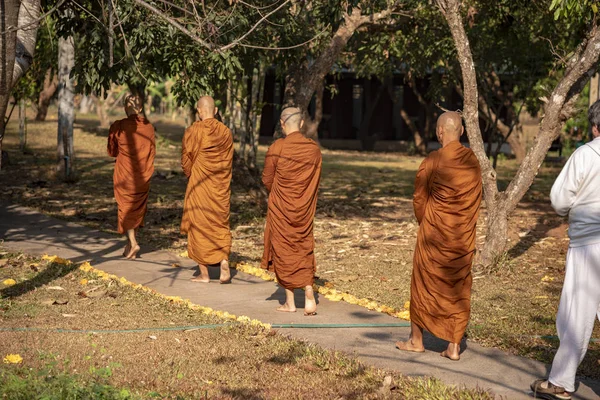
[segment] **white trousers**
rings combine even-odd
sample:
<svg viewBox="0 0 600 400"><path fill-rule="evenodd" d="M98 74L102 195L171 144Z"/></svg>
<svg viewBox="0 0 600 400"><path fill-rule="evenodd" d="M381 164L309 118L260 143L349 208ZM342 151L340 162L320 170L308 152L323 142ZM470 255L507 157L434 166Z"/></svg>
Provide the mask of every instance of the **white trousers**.
<svg viewBox="0 0 600 400"><path fill-rule="evenodd" d="M554 358L549 378L552 384L563 387L569 392L575 392L575 379L577 368L585 356L593 329L596 317L600 318L600 243L591 245L569 248L566 261L566 273L556 320L556 324L560 345Z"/></svg>

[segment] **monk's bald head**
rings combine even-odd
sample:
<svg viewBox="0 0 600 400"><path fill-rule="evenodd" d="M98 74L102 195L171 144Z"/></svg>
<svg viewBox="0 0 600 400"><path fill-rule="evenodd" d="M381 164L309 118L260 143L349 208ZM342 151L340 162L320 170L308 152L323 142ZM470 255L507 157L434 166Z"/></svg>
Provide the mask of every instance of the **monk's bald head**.
<svg viewBox="0 0 600 400"><path fill-rule="evenodd" d="M462 118L460 114L456 112L449 112L451 111L442 113L437 121L437 126L436 133L438 137L438 140L442 146L449 142L459 140L464 130L462 124Z"/></svg>
<svg viewBox="0 0 600 400"><path fill-rule="evenodd" d="M212 118L216 115L217 111L214 99L210 96L202 96L197 102L196 106L201 120Z"/></svg>
<svg viewBox="0 0 600 400"><path fill-rule="evenodd" d="M123 104L125 111L127 115L139 114L143 114L143 105L140 96L132 94L128 94L123 100Z"/></svg>
<svg viewBox="0 0 600 400"><path fill-rule="evenodd" d="M299 108L295 107L288 107L284 109L283 108L280 118L281 125L283 130L286 135L300 130L304 124L302 112Z"/></svg>

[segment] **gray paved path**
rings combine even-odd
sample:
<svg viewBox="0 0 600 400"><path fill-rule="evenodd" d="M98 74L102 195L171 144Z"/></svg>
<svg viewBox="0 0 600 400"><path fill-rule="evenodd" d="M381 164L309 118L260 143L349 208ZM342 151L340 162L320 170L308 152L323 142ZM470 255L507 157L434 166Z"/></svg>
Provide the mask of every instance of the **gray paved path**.
<svg viewBox="0 0 600 400"><path fill-rule="evenodd" d="M244 315L270 323L399 323L398 319L343 302L333 302L320 297L317 317L305 318L300 311L294 314L278 313L274 311L284 297L284 292L277 285L237 271L231 285L193 283L188 280L194 273L192 262L165 251L151 251L142 247L141 257L135 261L123 260L120 255L125 242L122 238L49 217L27 208L11 205L0 205L0 237L8 248L39 255L45 253L71 259L75 262L90 261L94 267L152 288L164 294L180 296L197 304L239 315ZM530 398L529 384L533 379L547 375L548 366L532 360L511 355L497 349L482 347L468 340L460 362L454 362L440 357L438 353L445 347L445 343L427 336L426 353L413 355L396 351L393 341L408 338L409 327L378 327L371 328L280 329L280 332L330 348L353 354L367 364L398 371L409 376L435 376L447 383L489 389L501 398L512 399ZM575 399L600 399L600 381L583 380ZM175 262L180 263L184 268L175 268L170 265Z"/></svg>

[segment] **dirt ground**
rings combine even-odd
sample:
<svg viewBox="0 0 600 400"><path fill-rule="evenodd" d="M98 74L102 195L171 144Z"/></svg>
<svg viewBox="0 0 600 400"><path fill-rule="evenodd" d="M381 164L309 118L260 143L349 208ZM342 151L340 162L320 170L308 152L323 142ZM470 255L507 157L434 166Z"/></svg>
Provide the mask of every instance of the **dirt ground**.
<svg viewBox="0 0 600 400"><path fill-rule="evenodd" d="M397 153L382 154L323 150L323 171L315 227L316 253L320 283L329 282L329 286L400 309L409 298L412 258L418 227L412 211L412 193L415 173L422 159ZM552 182L560 170L561 163L549 162L544 164L534 183L510 221L511 247L498 270L491 273L476 271L473 289L471 322L467 333L470 339L549 363L557 347L555 320L564 272L565 256L568 245L566 220L555 215L549 204L548 196ZM0 183L5 189L0 195L0 200L21 203L58 217L113 232L116 227L116 208L112 194L112 160L105 155L107 131L96 130L94 117L78 116L75 135L78 177L73 185L57 181L53 177L56 121L29 124L28 154L19 154L15 123L9 124L5 147L9 152L11 163L0 175ZM182 251L187 241L178 231L186 182L179 165L180 149L183 126L158 120L156 174L152 180L149 209L141 240L156 247ZM262 252L264 205L258 204L243 185L233 185L232 193L233 260L258 265ZM580 370L583 375L600 378L600 345L593 342ZM513 160L500 160L498 172L502 189L518 167ZM485 229L485 208L478 224L478 242L483 242ZM267 147L261 146L259 157L261 162ZM593 337L600 338L600 327L596 326Z"/></svg>
<svg viewBox="0 0 600 400"><path fill-rule="evenodd" d="M0 355L17 354L24 358L21 365L0 364L0 394L9 393L14 384L5 374L26 375L30 369L46 372L48 380L54 375L66 373L80 381L98 381L119 388L125 388L145 398L228 399L315 399L350 398L362 399L407 398L417 399L430 394L436 398L469 399L487 399L492 397L483 392L448 387L433 379L413 379L362 365L357 360L336 352L323 350L313 345L284 337L275 331L255 326L229 323L217 313L207 314L150 293L135 289L113 280L103 280L94 274L81 271L74 265L63 265L4 251L0 249ZM189 328L208 324L220 324L216 329ZM92 330L96 333L75 333L55 330ZM6 279L12 279L17 283L9 287ZM11 328L22 329L15 332L6 331ZM40 331L27 329L44 328Z"/></svg>

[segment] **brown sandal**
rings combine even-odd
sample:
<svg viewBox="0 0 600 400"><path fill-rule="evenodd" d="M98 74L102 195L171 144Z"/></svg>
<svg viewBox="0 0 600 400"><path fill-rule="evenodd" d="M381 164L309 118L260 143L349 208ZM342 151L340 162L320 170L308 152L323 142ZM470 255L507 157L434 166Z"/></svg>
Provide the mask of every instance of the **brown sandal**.
<svg viewBox="0 0 600 400"><path fill-rule="evenodd" d="M546 379L538 379L531 384L530 387L533 392L533 397L548 400L571 400L571 397L565 389L565 388L554 385ZM547 382L547 388L542 387L543 382Z"/></svg>

